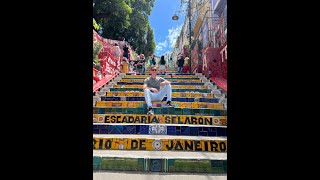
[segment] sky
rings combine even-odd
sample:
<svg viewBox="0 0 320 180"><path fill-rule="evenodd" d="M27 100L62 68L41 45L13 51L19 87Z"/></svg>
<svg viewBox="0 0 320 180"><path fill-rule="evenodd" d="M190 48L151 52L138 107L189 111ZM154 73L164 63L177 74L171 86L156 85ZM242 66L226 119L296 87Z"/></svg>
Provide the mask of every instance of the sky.
<svg viewBox="0 0 320 180"><path fill-rule="evenodd" d="M149 17L150 26L153 28L154 32L155 40L156 44L155 55L158 56L164 55L167 52L172 52L176 39L179 35L184 21L185 12L176 12L185 9L186 3L183 3L183 5L180 9L181 0L155 0L155 4ZM172 16L176 13L179 17L179 20L172 20Z"/></svg>

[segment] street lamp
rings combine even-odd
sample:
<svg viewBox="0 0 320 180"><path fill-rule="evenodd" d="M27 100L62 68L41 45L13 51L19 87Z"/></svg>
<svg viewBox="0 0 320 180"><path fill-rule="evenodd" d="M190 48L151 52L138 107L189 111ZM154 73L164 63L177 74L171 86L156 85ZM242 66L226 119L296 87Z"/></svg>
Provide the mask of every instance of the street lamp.
<svg viewBox="0 0 320 180"><path fill-rule="evenodd" d="M190 55L189 60L190 63L188 63L190 66L191 71L192 71L192 67L191 52L191 38L192 34L191 23L191 0L188 0L188 12L189 28L189 57ZM172 20L177 20L180 18L175 14L176 15L172 16Z"/></svg>
<svg viewBox="0 0 320 180"><path fill-rule="evenodd" d="M172 16L172 20L178 20L180 18L175 14L176 15Z"/></svg>

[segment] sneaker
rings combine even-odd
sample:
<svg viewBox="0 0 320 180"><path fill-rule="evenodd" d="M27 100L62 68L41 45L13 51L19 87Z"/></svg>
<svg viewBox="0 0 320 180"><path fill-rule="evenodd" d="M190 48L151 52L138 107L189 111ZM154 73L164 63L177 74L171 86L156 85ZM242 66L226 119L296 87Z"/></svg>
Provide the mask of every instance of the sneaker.
<svg viewBox="0 0 320 180"><path fill-rule="evenodd" d="M171 105L171 101L168 101L167 103L167 107L175 107L172 103Z"/></svg>
<svg viewBox="0 0 320 180"><path fill-rule="evenodd" d="M149 108L148 112L146 113L149 115L154 115L154 112L152 108Z"/></svg>

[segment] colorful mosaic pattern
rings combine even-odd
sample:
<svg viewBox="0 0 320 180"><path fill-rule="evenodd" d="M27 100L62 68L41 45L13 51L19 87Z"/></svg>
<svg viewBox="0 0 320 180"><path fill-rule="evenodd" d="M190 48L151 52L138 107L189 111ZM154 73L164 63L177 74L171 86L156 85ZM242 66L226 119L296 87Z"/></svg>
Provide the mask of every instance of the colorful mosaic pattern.
<svg viewBox="0 0 320 180"><path fill-rule="evenodd" d="M200 140L178 139L158 139L136 138L138 139L130 138L101 138L93 137L93 149L96 150L135 150L158 151L193 151L216 152L227 152L227 140Z"/></svg>

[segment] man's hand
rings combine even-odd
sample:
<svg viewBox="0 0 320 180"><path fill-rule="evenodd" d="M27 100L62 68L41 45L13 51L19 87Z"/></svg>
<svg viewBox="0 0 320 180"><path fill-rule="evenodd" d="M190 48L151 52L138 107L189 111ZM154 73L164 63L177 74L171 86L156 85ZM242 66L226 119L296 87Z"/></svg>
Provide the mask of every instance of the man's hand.
<svg viewBox="0 0 320 180"><path fill-rule="evenodd" d="M158 93L158 90L155 88L150 88L148 89L154 93Z"/></svg>
<svg viewBox="0 0 320 180"><path fill-rule="evenodd" d="M170 84L170 81L164 80L166 81L161 82L160 85L165 85Z"/></svg>

